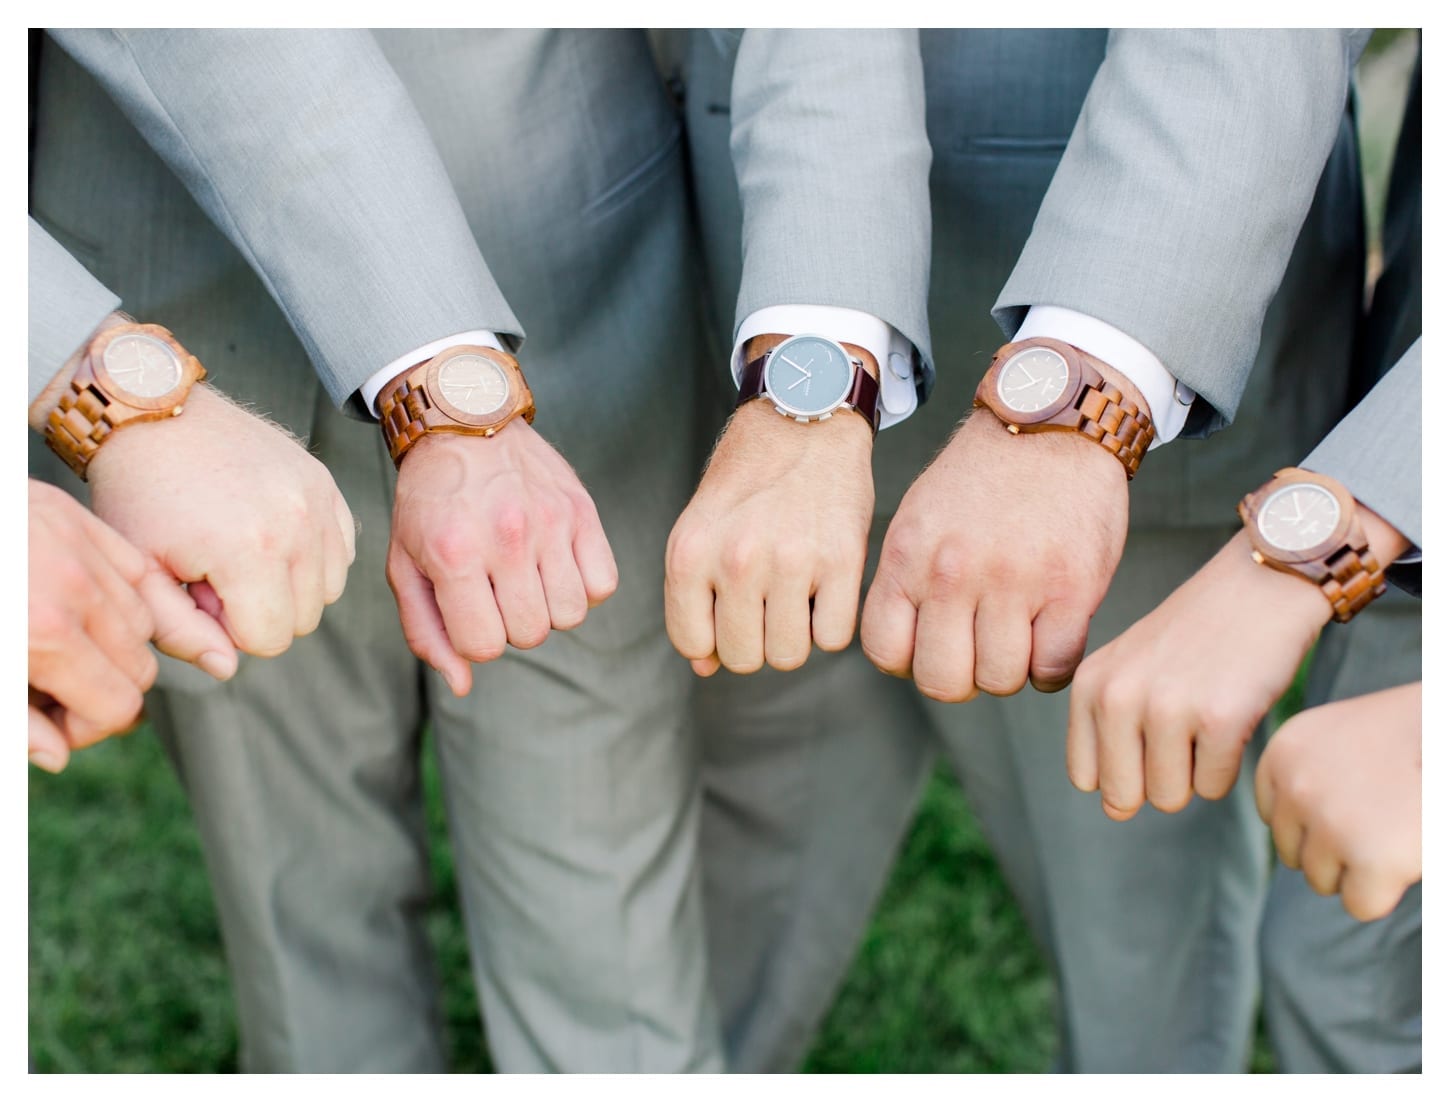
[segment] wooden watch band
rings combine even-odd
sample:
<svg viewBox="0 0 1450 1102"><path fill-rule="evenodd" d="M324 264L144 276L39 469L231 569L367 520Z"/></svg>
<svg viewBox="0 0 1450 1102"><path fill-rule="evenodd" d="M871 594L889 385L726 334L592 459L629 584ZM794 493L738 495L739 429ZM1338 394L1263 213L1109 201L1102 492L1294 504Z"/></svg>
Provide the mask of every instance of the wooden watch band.
<svg viewBox="0 0 1450 1102"><path fill-rule="evenodd" d="M1330 574L1318 583L1334 610L1334 619L1339 622L1347 622L1372 601L1386 591L1384 571L1365 541L1358 547L1346 545L1338 555L1324 562Z"/></svg>
<svg viewBox="0 0 1450 1102"><path fill-rule="evenodd" d="M427 412L432 406L425 389L415 382L416 367L395 386L382 392L379 398L379 409L381 428L390 457L397 467L408 448L429 431L425 420Z"/></svg>
<svg viewBox="0 0 1450 1102"><path fill-rule="evenodd" d="M1154 430L1150 416L1125 398L1121 390L1100 378L1097 384L1086 387L1077 408L1081 418L1077 426L1077 431L1103 446L1122 462L1130 480L1135 476L1154 437Z"/></svg>

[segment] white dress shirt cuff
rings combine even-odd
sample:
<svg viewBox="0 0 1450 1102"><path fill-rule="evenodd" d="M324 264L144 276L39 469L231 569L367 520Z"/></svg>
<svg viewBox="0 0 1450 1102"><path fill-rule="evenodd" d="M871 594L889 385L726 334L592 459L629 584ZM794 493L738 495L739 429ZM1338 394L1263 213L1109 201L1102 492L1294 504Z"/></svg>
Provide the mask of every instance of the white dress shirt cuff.
<svg viewBox="0 0 1450 1102"><path fill-rule="evenodd" d="M361 388L361 396L368 412L377 418L376 400L380 391L387 383L407 369L422 363L448 348L457 345L481 345L505 351L495 332L486 330L473 330L438 339L393 360L370 377Z"/></svg>
<svg viewBox="0 0 1450 1102"><path fill-rule="evenodd" d="M1182 430L1196 393L1172 375L1153 352L1124 332L1109 324L1074 310L1055 306L1032 306L1013 340L1018 341L1033 337L1055 338L1073 345L1113 366L1135 385L1146 400L1153 420L1155 435L1150 450L1175 439Z"/></svg>
<svg viewBox="0 0 1450 1102"><path fill-rule="evenodd" d="M858 345L872 353L880 369L880 428L884 429L905 419L915 410L917 403L914 351L910 342L894 326L866 312L837 307L806 305L780 305L760 309L747 316L737 332L737 341L731 356L731 371L737 387L744 367L744 345L753 337L766 333L821 335L838 342Z"/></svg>

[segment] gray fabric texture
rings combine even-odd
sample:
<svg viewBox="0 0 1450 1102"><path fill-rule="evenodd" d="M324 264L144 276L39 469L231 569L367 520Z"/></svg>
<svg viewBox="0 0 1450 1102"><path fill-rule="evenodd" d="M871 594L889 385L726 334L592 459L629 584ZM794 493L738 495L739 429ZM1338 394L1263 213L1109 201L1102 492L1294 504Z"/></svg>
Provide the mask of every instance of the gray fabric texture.
<svg viewBox="0 0 1450 1102"><path fill-rule="evenodd" d="M28 222L28 404L36 399L70 357L81 348L103 320L120 305L120 299L99 282L32 218Z"/></svg>

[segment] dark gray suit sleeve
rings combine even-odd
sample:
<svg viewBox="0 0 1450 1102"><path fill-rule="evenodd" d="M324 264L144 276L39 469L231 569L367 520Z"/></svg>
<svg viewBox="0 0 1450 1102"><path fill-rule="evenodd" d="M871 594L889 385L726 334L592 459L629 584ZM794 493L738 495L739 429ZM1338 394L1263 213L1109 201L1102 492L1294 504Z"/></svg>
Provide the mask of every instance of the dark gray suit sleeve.
<svg viewBox="0 0 1450 1102"><path fill-rule="evenodd" d="M33 402L69 358L82 347L104 319L120 305L120 299L100 283L32 218L29 222L28 249L28 323L29 388L27 403Z"/></svg>
<svg viewBox="0 0 1450 1102"><path fill-rule="evenodd" d="M1300 464L1306 469L1334 477L1348 488L1355 498L1383 517L1417 547L1423 546L1422 503L1421 340L1417 340L1392 369Z"/></svg>
<svg viewBox="0 0 1450 1102"><path fill-rule="evenodd" d="M491 329L518 343L523 332L483 261L440 159L405 89L367 31L69 31L51 32L61 45L94 75L258 273L297 333L334 401L342 405L374 371L428 342L471 329Z"/></svg>
<svg viewBox="0 0 1450 1102"><path fill-rule="evenodd" d="M926 130L922 67L916 31L752 30L740 37L731 90L731 147L743 209L743 269L735 328L756 309L785 304L832 306L865 311L887 322L910 340L921 356L924 391L933 377L926 312L931 240L928 182L931 152Z"/></svg>
<svg viewBox="0 0 1450 1102"><path fill-rule="evenodd" d="M994 308L994 316L1009 335L1032 305L1057 305L1089 314L1128 333L1157 355L1168 370L1213 406L1212 428L1232 421L1254 361L1265 311L1281 280L1336 135L1353 67L1369 33L1328 30L1159 31L1115 30L1023 253Z"/></svg>

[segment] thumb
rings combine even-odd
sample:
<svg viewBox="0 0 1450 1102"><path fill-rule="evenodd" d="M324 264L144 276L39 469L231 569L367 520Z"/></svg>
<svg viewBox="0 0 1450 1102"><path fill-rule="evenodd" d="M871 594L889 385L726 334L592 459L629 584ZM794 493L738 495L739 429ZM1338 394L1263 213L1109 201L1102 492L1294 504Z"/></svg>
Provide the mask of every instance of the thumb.
<svg viewBox="0 0 1450 1102"><path fill-rule="evenodd" d="M208 609L208 596L216 605L214 593L206 583L196 583L190 592L181 586L159 563L152 559L137 590L152 615L156 626L153 642L162 653L197 666L219 680L227 680L235 674L238 664L237 654L228 633Z"/></svg>

